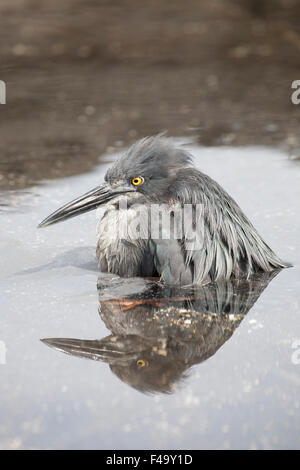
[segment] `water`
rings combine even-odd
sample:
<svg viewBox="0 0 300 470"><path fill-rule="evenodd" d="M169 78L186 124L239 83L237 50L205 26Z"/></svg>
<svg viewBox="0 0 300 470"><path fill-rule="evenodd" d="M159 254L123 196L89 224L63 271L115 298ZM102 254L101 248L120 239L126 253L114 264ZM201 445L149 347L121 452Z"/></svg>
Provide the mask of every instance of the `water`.
<svg viewBox="0 0 300 470"><path fill-rule="evenodd" d="M58 207L102 182L108 163L102 163L92 173L50 182L45 181L28 192L1 193L1 306L0 359L1 382L0 427L0 447L7 449L89 449L153 449L300 448L300 376L299 245L300 165L278 150L262 148L202 148L189 144L196 166L216 179L237 201L273 249L284 259L292 262L294 267L280 272L272 279L258 279L250 285L229 283L184 293L159 287L154 283L138 280L121 281L112 276L99 276L95 255L97 214L92 212L46 229L37 230L37 224Z"/></svg>

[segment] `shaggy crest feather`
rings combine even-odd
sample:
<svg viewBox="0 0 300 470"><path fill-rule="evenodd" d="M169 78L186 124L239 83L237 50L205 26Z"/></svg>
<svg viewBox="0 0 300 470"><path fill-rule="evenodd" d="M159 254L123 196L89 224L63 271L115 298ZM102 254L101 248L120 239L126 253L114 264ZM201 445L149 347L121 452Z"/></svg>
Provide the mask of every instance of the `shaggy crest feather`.
<svg viewBox="0 0 300 470"><path fill-rule="evenodd" d="M183 149L175 147L172 143L170 139L166 138L160 134L153 137L146 137L133 144L129 151L122 156L107 172L106 176L106 180L111 180L121 178L128 178L139 175L154 178L164 178L175 173L178 169L183 168L191 164L192 160L190 154Z"/></svg>

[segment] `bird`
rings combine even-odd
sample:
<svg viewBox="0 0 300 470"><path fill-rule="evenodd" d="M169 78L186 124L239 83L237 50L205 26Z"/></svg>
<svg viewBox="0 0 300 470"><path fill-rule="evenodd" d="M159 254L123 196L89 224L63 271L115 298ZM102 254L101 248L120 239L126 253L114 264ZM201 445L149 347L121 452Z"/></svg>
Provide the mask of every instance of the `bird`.
<svg viewBox="0 0 300 470"><path fill-rule="evenodd" d="M103 183L90 191L66 204L43 220L38 227L45 227L62 221L105 205L106 209L98 225L98 238L96 250L101 272L112 273L121 277L155 277L165 284L177 286L202 285L223 280L236 279L248 279L257 272L269 272L291 266L290 264L280 259L262 238L236 202L216 181L193 166L192 155L182 146L176 145L171 138L160 134L143 138L133 144L107 171Z"/></svg>

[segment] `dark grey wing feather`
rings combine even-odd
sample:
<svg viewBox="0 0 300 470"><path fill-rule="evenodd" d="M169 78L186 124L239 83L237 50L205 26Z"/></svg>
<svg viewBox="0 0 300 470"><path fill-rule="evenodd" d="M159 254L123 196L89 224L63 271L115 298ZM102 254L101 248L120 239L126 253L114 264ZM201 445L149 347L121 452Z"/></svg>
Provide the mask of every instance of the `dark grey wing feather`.
<svg viewBox="0 0 300 470"><path fill-rule="evenodd" d="M154 260L157 272L165 283L169 285L193 285L193 279L192 272L189 265L186 265L184 253L181 248L180 243L176 240L156 239L154 240L150 240L150 247Z"/></svg>
<svg viewBox="0 0 300 470"><path fill-rule="evenodd" d="M176 179L169 188L168 196L169 204L176 206L191 205L200 209L193 212L193 227L198 227L195 236L190 236L191 227L184 225L182 238L177 240L154 240L152 249L155 257L158 271L166 282L170 281L175 284L182 283L179 279L180 276L185 283L201 284L222 279L228 279L233 276L239 278L248 278L252 273L260 271L267 272L289 266L280 259L276 255L264 241L233 199L216 182L206 175L195 169L187 168L178 172Z"/></svg>

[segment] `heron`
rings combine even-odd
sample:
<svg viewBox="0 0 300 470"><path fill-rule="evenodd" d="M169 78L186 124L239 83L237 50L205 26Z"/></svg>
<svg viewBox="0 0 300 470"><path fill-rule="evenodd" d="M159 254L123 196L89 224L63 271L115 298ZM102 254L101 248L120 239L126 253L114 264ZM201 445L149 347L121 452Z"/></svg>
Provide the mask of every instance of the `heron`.
<svg viewBox="0 0 300 470"><path fill-rule="evenodd" d="M38 227L45 227L62 221L105 205L106 209L98 225L98 238L96 250L100 271L114 274L124 277L157 277L167 285L203 285L221 280L248 278L253 274L259 272L269 272L290 266L290 264L281 260L262 238L235 201L216 181L193 166L191 154L182 146L175 145L172 139L159 134L141 139L132 145L107 171L103 183L90 191L66 204L50 215L40 223ZM189 212L187 228L178 232L174 229L182 226L182 217L178 223L174 214L186 207L193 208ZM151 220L148 215L153 208L164 208L157 219L159 227L153 236ZM167 231L164 222L166 214L170 215L172 230ZM133 225L138 219L139 225L138 236L136 231L128 230L128 226ZM126 230L119 230L126 222ZM195 233L189 235L196 228Z"/></svg>

